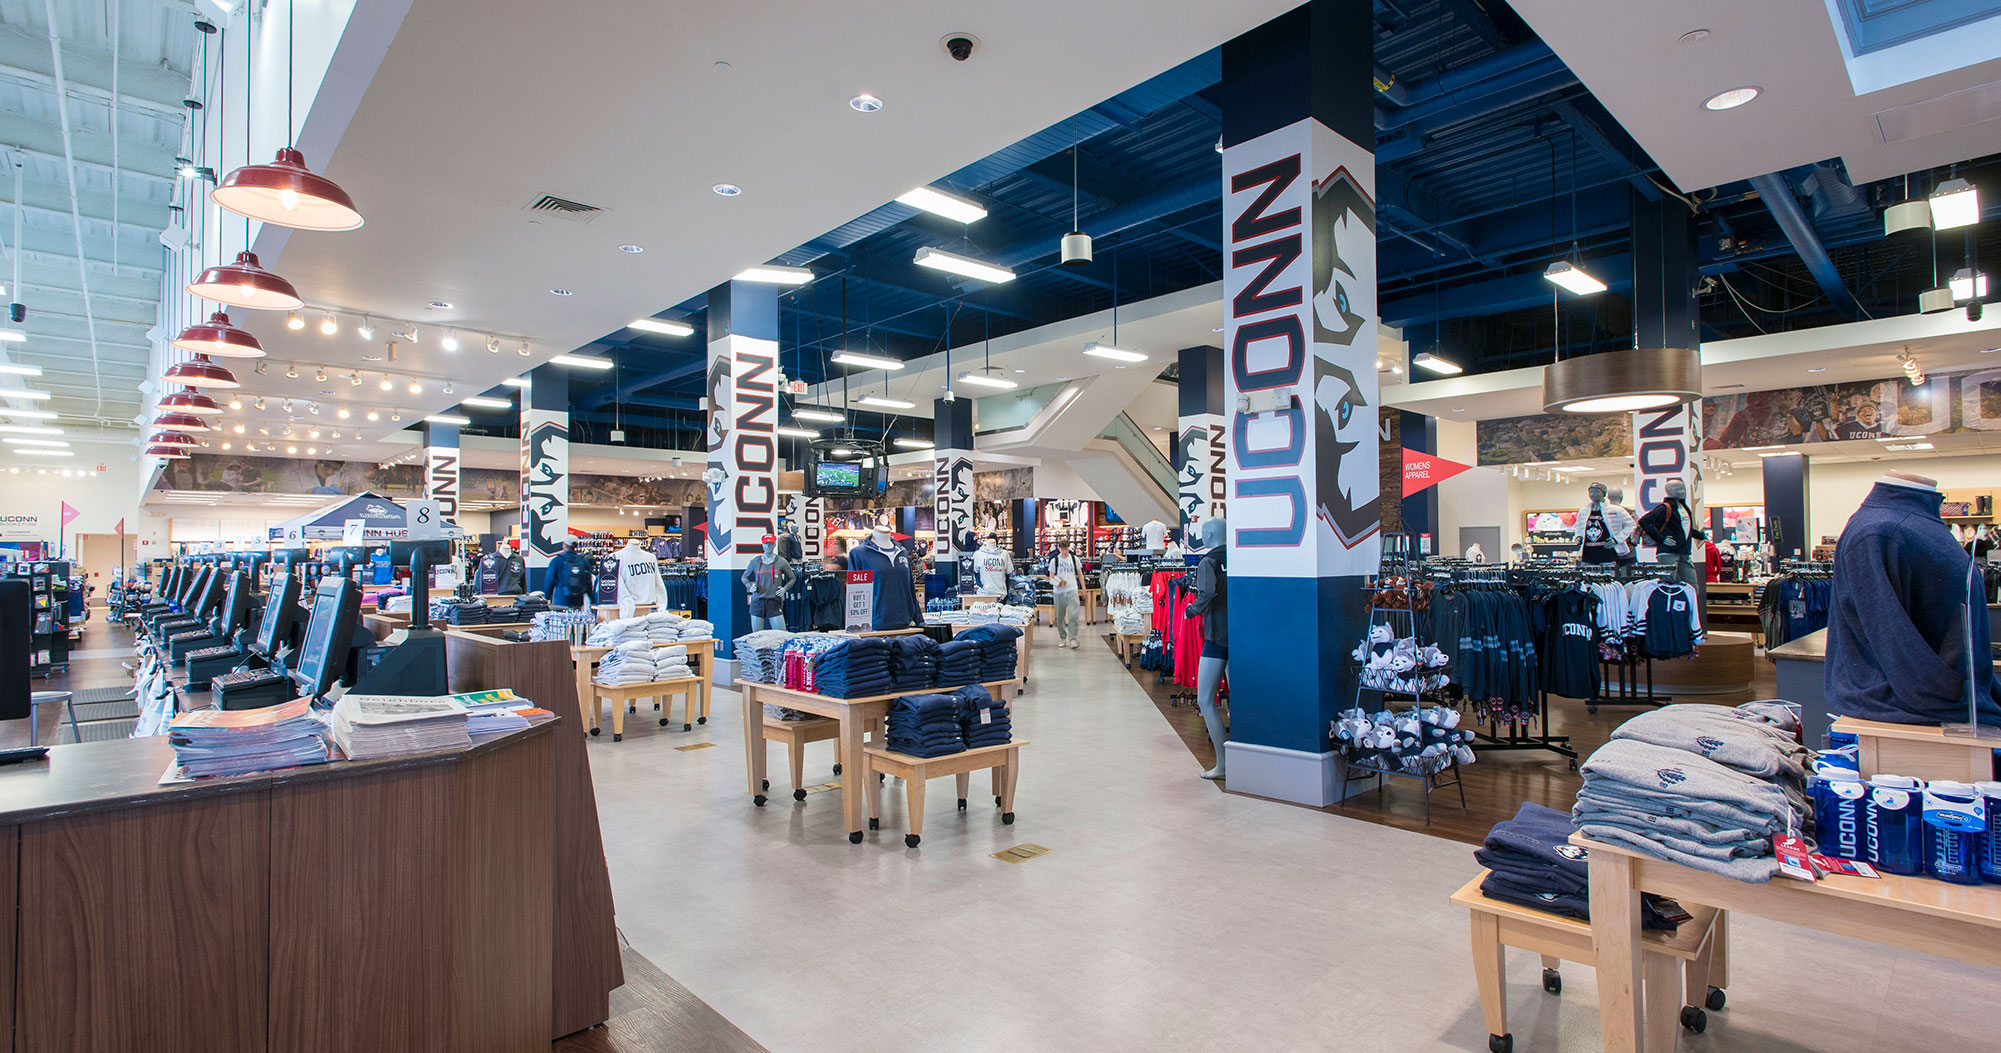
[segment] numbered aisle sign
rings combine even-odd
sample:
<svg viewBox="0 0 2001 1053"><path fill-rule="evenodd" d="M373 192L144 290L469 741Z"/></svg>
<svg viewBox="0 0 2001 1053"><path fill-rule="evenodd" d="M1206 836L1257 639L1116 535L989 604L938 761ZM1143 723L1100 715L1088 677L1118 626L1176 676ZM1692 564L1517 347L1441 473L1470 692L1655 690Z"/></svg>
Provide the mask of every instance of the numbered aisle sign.
<svg viewBox="0 0 2001 1053"><path fill-rule="evenodd" d="M873 571L853 571L846 574L844 628L850 631L869 631L872 627L873 597Z"/></svg>
<svg viewBox="0 0 2001 1053"><path fill-rule="evenodd" d="M360 546L364 544L367 521L364 518L346 519L343 526L342 543L345 546Z"/></svg>
<svg viewBox="0 0 2001 1053"><path fill-rule="evenodd" d="M304 527L299 524L289 524L284 529L284 543L286 547L291 548L304 546Z"/></svg>
<svg viewBox="0 0 2001 1053"><path fill-rule="evenodd" d="M417 541L443 538L443 517L439 502L435 499L417 499L408 503L406 515L407 536L410 540Z"/></svg>

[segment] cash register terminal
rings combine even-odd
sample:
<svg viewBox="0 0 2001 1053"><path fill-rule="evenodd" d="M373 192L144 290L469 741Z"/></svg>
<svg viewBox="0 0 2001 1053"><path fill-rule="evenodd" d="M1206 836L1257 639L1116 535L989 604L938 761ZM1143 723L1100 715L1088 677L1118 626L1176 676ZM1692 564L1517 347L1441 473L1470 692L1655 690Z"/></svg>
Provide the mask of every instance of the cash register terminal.
<svg viewBox="0 0 2001 1053"><path fill-rule="evenodd" d="M213 684L220 709L260 708L303 696L321 698L346 670L360 608L360 588L347 576L326 577L315 590L313 603L300 649L289 672L283 668L239 669L216 677ZM259 632L259 643L265 642L268 626L274 638L283 630L271 626L270 606L288 607L290 604L278 604L276 595L267 608L267 617ZM294 597L299 586L288 574L274 594L281 589L292 590Z"/></svg>

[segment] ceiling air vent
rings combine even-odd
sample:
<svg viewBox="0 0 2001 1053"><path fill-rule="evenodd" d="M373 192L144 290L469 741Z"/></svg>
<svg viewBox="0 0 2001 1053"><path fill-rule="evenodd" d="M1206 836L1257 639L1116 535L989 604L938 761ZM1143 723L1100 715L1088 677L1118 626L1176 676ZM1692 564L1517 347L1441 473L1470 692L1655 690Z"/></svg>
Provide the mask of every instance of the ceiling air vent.
<svg viewBox="0 0 2001 1053"><path fill-rule="evenodd" d="M575 223L589 223L604 210L599 207L552 195L542 195L526 206L523 210L538 213L551 214Z"/></svg>

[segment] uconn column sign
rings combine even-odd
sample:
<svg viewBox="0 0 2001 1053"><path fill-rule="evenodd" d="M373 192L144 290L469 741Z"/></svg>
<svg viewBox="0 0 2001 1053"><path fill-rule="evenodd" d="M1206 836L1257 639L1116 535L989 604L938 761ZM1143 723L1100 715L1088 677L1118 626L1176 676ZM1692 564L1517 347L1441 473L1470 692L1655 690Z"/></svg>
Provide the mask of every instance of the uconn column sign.
<svg viewBox="0 0 2001 1053"><path fill-rule="evenodd" d="M1371 155L1310 117L1227 149L1224 164L1228 267L1225 277L1228 415L1224 477L1228 486L1233 573L1278 577L1317 577L1374 573L1378 559L1380 519L1377 432L1374 167Z"/></svg>

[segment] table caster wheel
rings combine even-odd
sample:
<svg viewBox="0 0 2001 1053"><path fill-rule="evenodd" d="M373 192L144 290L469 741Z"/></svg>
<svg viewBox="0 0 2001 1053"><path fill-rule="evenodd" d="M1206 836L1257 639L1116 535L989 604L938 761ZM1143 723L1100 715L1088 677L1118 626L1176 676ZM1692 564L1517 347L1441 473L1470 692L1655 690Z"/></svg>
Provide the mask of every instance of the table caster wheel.
<svg viewBox="0 0 2001 1053"><path fill-rule="evenodd" d="M613 736L613 741L615 742L622 741L622 734L615 732Z"/></svg>
<svg viewBox="0 0 2001 1053"><path fill-rule="evenodd" d="M835 763L832 768L832 774L838 775L842 773L842 765L839 763Z"/></svg>
<svg viewBox="0 0 2001 1053"><path fill-rule="evenodd" d="M687 732L692 730L692 724L683 723L683 731ZM663 720L663 725L665 722Z"/></svg>
<svg viewBox="0 0 2001 1053"><path fill-rule="evenodd" d="M1543 969L1542 974L1542 984L1545 991L1553 995L1560 994L1562 990L1562 980L1558 971L1553 969Z"/></svg>
<svg viewBox="0 0 2001 1053"><path fill-rule="evenodd" d="M593 737L601 735L601 728L591 728L588 733Z"/></svg>
<svg viewBox="0 0 2001 1053"><path fill-rule="evenodd" d="M848 836L851 844L860 844L863 840L863 832L859 831L851 831Z"/></svg>
<svg viewBox="0 0 2001 1053"><path fill-rule="evenodd" d="M1003 813L1001 818L1004 825L1012 825L1015 821L1015 813L1010 811Z"/></svg>
<svg viewBox="0 0 2001 1053"><path fill-rule="evenodd" d="M957 809L960 811L967 811L967 799L963 798L959 798L957 801Z"/></svg>
<svg viewBox="0 0 2001 1053"><path fill-rule="evenodd" d="M628 713L631 714L636 713L636 704L629 704L628 709Z"/></svg>
<svg viewBox="0 0 2001 1053"><path fill-rule="evenodd" d="M1684 1029L1692 1033L1699 1034L1706 1031L1707 1021L1707 1014L1703 1009L1693 1006L1684 1006L1681 1011L1680 1022Z"/></svg>
<svg viewBox="0 0 2001 1053"><path fill-rule="evenodd" d="M660 709L660 704L657 700L653 703L653 707L656 711Z"/></svg>
<svg viewBox="0 0 2001 1053"><path fill-rule="evenodd" d="M1570 771L1575 772L1578 770L1578 761L1574 758L1570 758L1568 764Z"/></svg>
<svg viewBox="0 0 2001 1053"><path fill-rule="evenodd" d="M1595 715L1598 711L1598 706L1594 704L1587 704L1587 713Z"/></svg>
<svg viewBox="0 0 2001 1053"><path fill-rule="evenodd" d="M879 784L886 782L886 773L878 772L878 780Z"/></svg>
<svg viewBox="0 0 2001 1053"><path fill-rule="evenodd" d="M869 829L874 830L878 830L880 821L879 818L869 818Z"/></svg>
<svg viewBox="0 0 2001 1053"><path fill-rule="evenodd" d="M699 724L706 724L707 718L706 716L701 716L695 721Z"/></svg>
<svg viewBox="0 0 2001 1053"><path fill-rule="evenodd" d="M753 801L755 806L760 807L764 807L767 802L767 797L762 794L754 795Z"/></svg>
<svg viewBox="0 0 2001 1053"><path fill-rule="evenodd" d="M1720 1011L1724 1009L1726 1004L1726 996L1722 989L1709 986L1704 1003L1708 1010L1715 1011Z"/></svg>
<svg viewBox="0 0 2001 1053"><path fill-rule="evenodd" d="M795 788L792 796L795 801L804 801L807 795L806 791L802 788Z"/></svg>
<svg viewBox="0 0 2001 1053"><path fill-rule="evenodd" d="M1000 807L1002 804L1002 799L999 795L995 795L994 802L996 807Z"/></svg>
<svg viewBox="0 0 2001 1053"><path fill-rule="evenodd" d="M907 848L914 848L918 847L921 841L920 835L914 834L907 834L904 840Z"/></svg>
<svg viewBox="0 0 2001 1053"><path fill-rule="evenodd" d="M669 722L667 719L663 718L658 721L659 726L667 726Z"/></svg>
<svg viewBox="0 0 2001 1053"><path fill-rule="evenodd" d="M1490 1053L1512 1053L1513 1045L1511 1034L1497 1035L1490 1035L1488 1042Z"/></svg>
<svg viewBox="0 0 2001 1053"><path fill-rule="evenodd" d="M768 790L770 786L770 783L768 779L764 779L761 783L761 789Z"/></svg>

